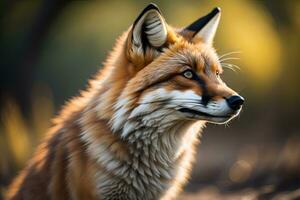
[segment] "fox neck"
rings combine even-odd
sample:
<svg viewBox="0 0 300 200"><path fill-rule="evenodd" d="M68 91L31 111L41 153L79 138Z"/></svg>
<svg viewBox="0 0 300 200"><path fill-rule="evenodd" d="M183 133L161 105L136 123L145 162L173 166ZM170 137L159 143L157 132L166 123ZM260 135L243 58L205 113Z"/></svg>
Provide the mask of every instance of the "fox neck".
<svg viewBox="0 0 300 200"><path fill-rule="evenodd" d="M126 110L126 108L130 107L126 98L120 98L115 108L116 115L113 118L111 122L113 129L113 134L117 134L127 145L129 156L129 170L134 174L133 183L140 192L153 192L153 198L169 186L167 183L172 181L176 176L179 159L185 152L186 148L190 148L197 138L203 125L203 122L197 122L179 119L181 118L173 114L174 111L166 110L160 110L159 107L141 105L131 110ZM153 185L152 189L149 188L149 185ZM121 104L125 105L127 106L121 106Z"/></svg>
<svg viewBox="0 0 300 200"><path fill-rule="evenodd" d="M112 131L107 120L101 119L96 106L93 109L85 111L80 121L82 127L84 131L81 135L82 139L87 145L88 153L96 160L100 167L105 169L112 177L100 173L96 175L95 179L99 194L108 198L114 198L113 194L120 192L130 194L128 199L136 199L142 195L147 199L157 199L162 192L169 187L169 183L176 177L178 165L176 163L180 162L180 158L195 142L203 125L202 122L185 121L175 118L169 113L162 114L159 110L155 111L150 109L142 115L137 115L140 117L135 117L128 112L121 111L125 115L121 115L113 119L121 121L120 127L116 128ZM123 144L124 154L115 149ZM131 195L138 194L137 198ZM116 125L111 120L110 124ZM106 125L99 125L104 122ZM109 185L109 192L106 190Z"/></svg>
<svg viewBox="0 0 300 200"><path fill-rule="evenodd" d="M143 196L147 199L155 199L162 194L163 191L170 187L170 183L178 176L178 167L182 157L186 152L186 148L191 148L192 144L196 141L203 123L197 123L190 121L185 121L169 120L163 119L164 114L162 117L158 117L155 122L144 117L126 121L122 130L113 134L118 134L127 144L129 158L129 162L127 164L129 174L123 176L120 180L126 180L130 182L129 187L139 194L138 196ZM116 185L120 184L118 181Z"/></svg>
<svg viewBox="0 0 300 200"><path fill-rule="evenodd" d="M109 177L104 174L96 174L96 182L99 194L108 198L112 198L115 196L109 196L116 192L120 192L120 187L124 193L143 195L149 195L144 199L156 199L162 192L168 188L170 183L177 175L177 167L181 157L195 142L204 122L199 122L180 120L171 113L163 112L154 107L143 110L143 114L133 115L135 109L122 111L114 110L118 115L112 118L110 122L100 117L99 112L96 105L90 110L84 112L85 117L80 121L84 131L81 136L88 146L88 151L92 157L103 168L114 177ZM113 147L119 146L123 144L125 154L118 153ZM101 123L105 122L105 127L99 126L93 123ZM105 143L104 138L109 139L111 143ZM129 195L128 199L139 199ZM109 184L110 192L105 191ZM83 119L88 120L95 119L92 121L85 121ZM118 139L110 139L113 137Z"/></svg>
<svg viewBox="0 0 300 200"><path fill-rule="evenodd" d="M160 166L168 168L175 162L180 153L182 141L188 129L192 123L187 121L167 121L170 123L166 124L165 122L163 116L156 118L153 122L153 120L141 118L133 120L129 120L125 123L124 127L120 132L123 139L128 143L129 151L133 160L134 166L136 163L134 162L141 162L147 166L147 162L154 162ZM171 175L166 174L166 178Z"/></svg>
<svg viewBox="0 0 300 200"><path fill-rule="evenodd" d="M144 157L155 161L163 165L173 162L176 158L177 151L180 149L182 138L186 134L188 127L194 122L187 120L182 120L179 115L174 114L174 111L169 109L164 109L159 105L144 104L140 104L135 101L130 99L130 95L132 98L134 94L129 94L125 92L120 97L114 107L115 113L110 121L112 131L128 144L130 148L128 152L134 156L132 157Z"/></svg>

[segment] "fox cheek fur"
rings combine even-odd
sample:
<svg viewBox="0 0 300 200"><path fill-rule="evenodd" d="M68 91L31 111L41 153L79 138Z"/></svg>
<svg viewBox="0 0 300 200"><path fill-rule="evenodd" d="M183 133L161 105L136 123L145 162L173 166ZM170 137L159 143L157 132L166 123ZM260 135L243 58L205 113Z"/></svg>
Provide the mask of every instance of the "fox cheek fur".
<svg viewBox="0 0 300 200"><path fill-rule="evenodd" d="M13 182L8 191L7 198L11 200L78 199L175 199L188 179L194 158L196 146L199 142L200 133L206 122L219 123L225 123L239 114L244 101L242 97L223 83L218 75L223 72L218 57L211 45L219 23L221 12L217 7L207 15L200 18L190 25L182 29L176 29L168 25L156 5L150 4L141 13L127 32L122 35L116 44L114 49L96 78L90 81L90 86L80 96L73 99L64 107L54 123L47 136L25 168Z"/></svg>

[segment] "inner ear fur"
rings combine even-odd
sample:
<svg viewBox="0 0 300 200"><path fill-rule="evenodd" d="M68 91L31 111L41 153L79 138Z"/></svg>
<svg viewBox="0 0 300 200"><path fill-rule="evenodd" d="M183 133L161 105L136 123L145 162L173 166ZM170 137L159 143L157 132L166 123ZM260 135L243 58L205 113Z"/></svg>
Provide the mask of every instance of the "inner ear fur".
<svg viewBox="0 0 300 200"><path fill-rule="evenodd" d="M126 50L127 50L127 55L130 61L134 63L134 65L138 66L142 66L147 64L151 62L161 53L162 49L168 46L170 42L172 42L176 39L175 34L167 24L160 11L158 7L154 4L149 4L140 14L135 21L130 29L128 34Z"/></svg>

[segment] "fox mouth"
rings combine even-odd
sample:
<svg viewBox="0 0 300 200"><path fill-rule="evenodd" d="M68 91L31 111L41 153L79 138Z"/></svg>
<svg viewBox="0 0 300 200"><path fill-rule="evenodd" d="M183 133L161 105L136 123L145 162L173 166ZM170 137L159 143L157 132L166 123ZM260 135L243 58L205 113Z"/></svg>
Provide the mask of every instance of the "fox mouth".
<svg viewBox="0 0 300 200"><path fill-rule="evenodd" d="M223 118L227 119L232 117L234 115L223 115L221 116L213 115L203 112L187 108L180 108L179 111L183 113L186 113L198 116L201 116L211 118L220 118L225 119Z"/></svg>

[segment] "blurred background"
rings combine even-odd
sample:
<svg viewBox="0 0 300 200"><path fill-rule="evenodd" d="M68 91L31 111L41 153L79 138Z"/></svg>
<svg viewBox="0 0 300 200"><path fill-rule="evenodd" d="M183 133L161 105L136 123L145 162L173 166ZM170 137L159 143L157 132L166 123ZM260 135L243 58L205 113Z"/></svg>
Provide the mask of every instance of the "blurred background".
<svg viewBox="0 0 300 200"><path fill-rule="evenodd" d="M219 55L229 53L227 62L240 67L236 72L225 69L224 80L246 98L246 103L240 117L226 126L209 125L204 131L190 182L186 187L181 199L300 199L300 128L299 124L300 102L299 88L300 84L300 1L264 0L266 1L242 0L221 1L213 0L163 0L154 2L159 5L168 23L180 27L187 25L217 6L222 8L223 14L214 45ZM139 13L149 2L141 0L105 1L37 0L1 0L0 5L0 146L0 194L5 192L7 186L25 163L51 124L50 120L58 111L66 100L78 94L80 89L84 89L89 78L100 69L105 58L118 36L129 27Z"/></svg>

